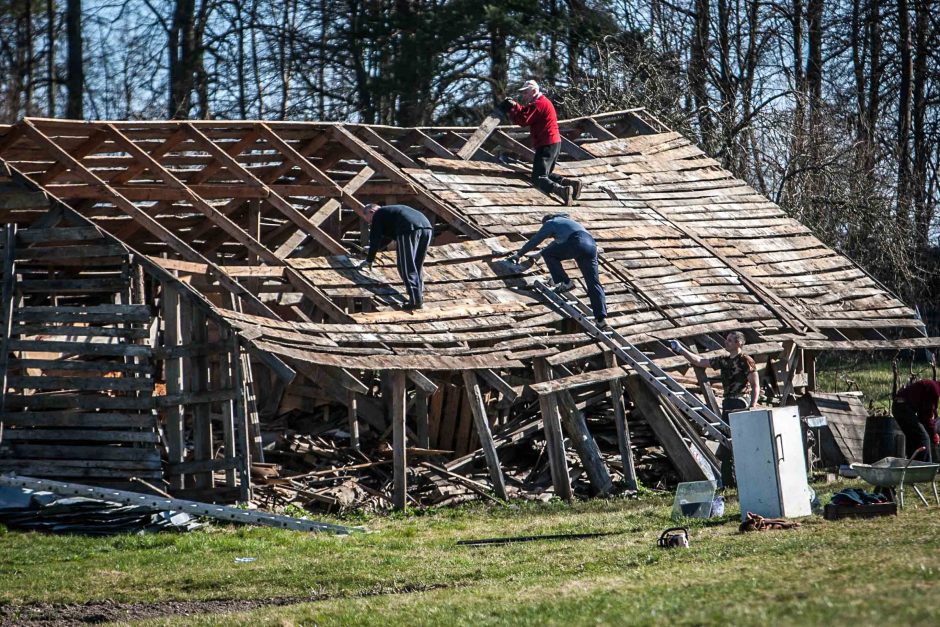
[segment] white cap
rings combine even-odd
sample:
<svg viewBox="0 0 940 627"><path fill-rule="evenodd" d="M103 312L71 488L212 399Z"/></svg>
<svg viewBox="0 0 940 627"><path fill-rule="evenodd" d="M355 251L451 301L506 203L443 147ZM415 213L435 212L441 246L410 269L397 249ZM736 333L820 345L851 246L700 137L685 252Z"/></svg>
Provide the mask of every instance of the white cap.
<svg viewBox="0 0 940 627"><path fill-rule="evenodd" d="M527 80L519 90L520 92L527 91L531 90L535 92L539 92L539 88L538 84L535 80Z"/></svg>

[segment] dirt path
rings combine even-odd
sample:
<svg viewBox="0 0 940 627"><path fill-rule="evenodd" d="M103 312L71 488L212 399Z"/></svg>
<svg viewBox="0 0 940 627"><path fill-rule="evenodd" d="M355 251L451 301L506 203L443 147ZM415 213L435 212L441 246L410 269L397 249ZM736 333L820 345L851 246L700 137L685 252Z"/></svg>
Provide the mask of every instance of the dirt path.
<svg viewBox="0 0 940 627"><path fill-rule="evenodd" d="M286 606L339 598L350 598L412 593L454 587L450 584L407 586L380 586L352 593L324 594L301 597L282 597L267 599L231 599L196 601L168 601L160 603L121 603L108 600L76 604L33 603L22 605L0 605L0 627L38 626L51 627L96 624L171 616L183 616L203 614L220 614L240 612L268 606Z"/></svg>

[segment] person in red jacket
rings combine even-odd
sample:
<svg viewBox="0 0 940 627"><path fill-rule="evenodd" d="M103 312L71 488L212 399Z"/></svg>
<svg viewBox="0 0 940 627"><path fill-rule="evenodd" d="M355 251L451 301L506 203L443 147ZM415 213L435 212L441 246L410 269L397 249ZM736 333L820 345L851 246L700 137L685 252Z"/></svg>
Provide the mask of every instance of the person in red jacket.
<svg viewBox="0 0 940 627"><path fill-rule="evenodd" d="M940 383L930 379L922 379L913 382L898 391L894 398L892 412L906 438L906 450L908 457L921 447L926 448L920 459L932 462L932 445L940 445L940 436L937 431L937 412L940 399Z"/></svg>
<svg viewBox="0 0 940 627"><path fill-rule="evenodd" d="M569 179L553 173L560 151L561 137L558 127L556 111L550 100L541 92L535 80L528 80L521 89L523 105L511 99L504 100L500 107L516 125L529 127L532 146L535 152L531 177L532 183L546 194L555 194L560 197L565 205L570 205L574 199L579 199L583 183L575 179Z"/></svg>

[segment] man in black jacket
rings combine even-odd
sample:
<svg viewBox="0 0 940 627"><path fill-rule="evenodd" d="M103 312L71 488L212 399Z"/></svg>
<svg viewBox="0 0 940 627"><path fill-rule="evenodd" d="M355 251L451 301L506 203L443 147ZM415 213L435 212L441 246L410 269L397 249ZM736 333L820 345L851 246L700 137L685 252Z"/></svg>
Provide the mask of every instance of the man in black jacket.
<svg viewBox="0 0 940 627"><path fill-rule="evenodd" d="M403 205L380 206L376 204L369 204L364 207L364 219L371 226L368 254L361 266L371 268L377 253L393 241L396 241L397 267L410 301L403 306L403 310L414 310L423 308L423 265L425 256L432 237L432 226L426 217L416 209Z"/></svg>

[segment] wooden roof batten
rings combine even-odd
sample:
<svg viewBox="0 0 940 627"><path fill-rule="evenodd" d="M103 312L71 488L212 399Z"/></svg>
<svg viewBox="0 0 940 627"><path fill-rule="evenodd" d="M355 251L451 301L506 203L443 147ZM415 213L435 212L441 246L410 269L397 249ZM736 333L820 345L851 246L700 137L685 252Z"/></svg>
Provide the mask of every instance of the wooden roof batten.
<svg viewBox="0 0 940 627"><path fill-rule="evenodd" d="M450 127L399 128L356 124L241 121L93 122L26 119L0 134L0 158L54 196L57 189L95 220L159 264L163 251L179 255L178 269L208 275L200 289L229 291L246 300L246 312L287 326L279 330L229 317L258 346L310 366L445 369L517 367L537 355L557 364L598 355L601 350L581 333L558 334L558 316L528 294L527 283L545 272L539 268L511 269L493 256L507 253L538 228L541 214L562 208L528 183L528 165L496 160L501 150L531 160L524 129L491 123L485 130ZM587 183L585 197L568 211L589 228L603 248L602 275L608 289L612 323L639 343L698 336L714 347L708 334L743 328L770 342L791 336L819 342L844 342L858 330L892 342L920 332L911 311L849 262L814 239L809 232L644 110L631 110L561 121L565 149L558 169ZM410 315L386 310L401 299L391 255L380 255L375 278L357 273L345 256L362 245L361 208L369 202L407 202L431 212L452 235L435 242L428 260L430 310ZM340 341L320 342L338 332L310 325L315 319L294 305L292 317L265 289L301 296L330 323L360 330L339 333ZM402 330L372 342L370 330L391 324ZM446 333L426 343L425 321ZM845 298L833 301L825 291L837 289L845 281ZM277 271L251 272L252 263ZM140 238L143 232L166 248Z"/></svg>

